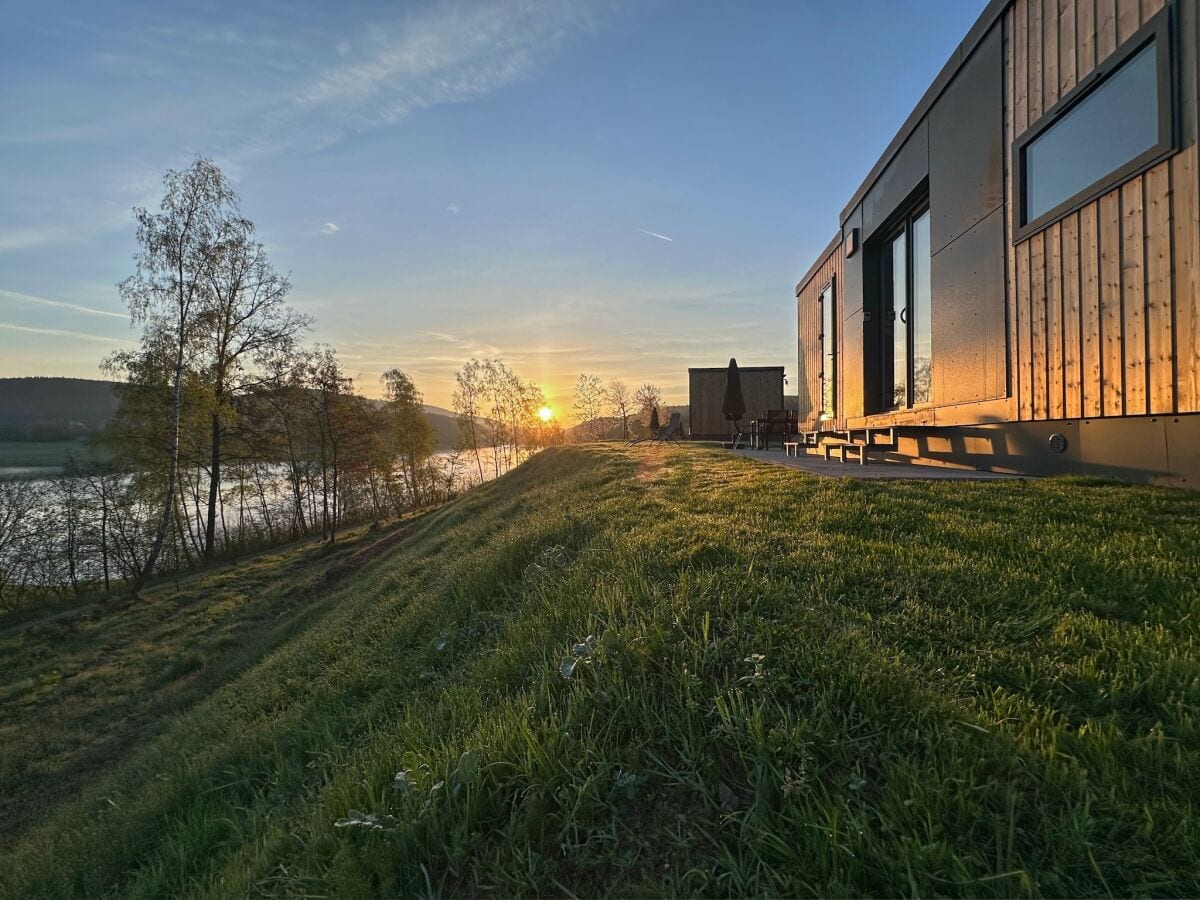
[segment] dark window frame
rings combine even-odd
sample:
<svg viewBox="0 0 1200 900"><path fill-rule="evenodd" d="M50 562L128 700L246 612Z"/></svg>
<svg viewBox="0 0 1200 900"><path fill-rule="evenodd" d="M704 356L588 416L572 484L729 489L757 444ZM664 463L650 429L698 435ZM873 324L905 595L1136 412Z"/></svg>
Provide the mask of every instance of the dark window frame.
<svg viewBox="0 0 1200 900"><path fill-rule="evenodd" d="M1014 244L1022 242L1179 151L1178 96L1176 73L1176 52L1173 38L1175 30L1172 21L1174 3L1168 3L1113 53L1048 110L1012 144L1013 174L1012 195L1017 208ZM1136 54L1153 43L1155 47L1158 96L1158 140L1155 145L1024 225L1026 203L1025 154L1028 145L1050 129L1092 93Z"/></svg>
<svg viewBox="0 0 1200 900"><path fill-rule="evenodd" d="M880 230L883 238L876 264L880 266L879 299L880 318L879 373L880 382L879 413L899 413L930 408L935 405L933 398L919 403L914 403L914 338L911 312L915 300L914 281L915 277L913 232L916 221L932 210L928 190L919 190L890 218L888 227ZM892 244L902 234L905 238L905 306L902 314L898 312L889 328L882 314L886 302L894 303L894 286L890 266ZM906 381L904 404L891 403L895 391L894 372L894 330L898 323L904 328L906 349ZM883 341L884 331L892 336L892 341Z"/></svg>

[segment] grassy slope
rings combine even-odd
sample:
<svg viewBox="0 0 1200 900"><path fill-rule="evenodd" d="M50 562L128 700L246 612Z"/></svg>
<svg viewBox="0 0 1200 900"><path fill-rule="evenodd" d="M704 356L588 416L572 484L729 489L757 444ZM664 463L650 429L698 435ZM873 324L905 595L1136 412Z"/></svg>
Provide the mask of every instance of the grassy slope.
<svg viewBox="0 0 1200 900"><path fill-rule="evenodd" d="M725 894L1200 894L1198 577L1200 494L1088 482L889 484L818 480L706 450L572 448L552 451L433 515L406 542L327 589L316 586L327 562L297 549L279 580L253 565L205 588L212 574L157 590L155 635L174 634L172 648L216 639L232 593L263 604L255 626L236 629L191 667L163 658L126 686L145 732L13 833L0 864L0 894L306 894L535 892ZM150 639L114 615L66 635L28 634L3 640L2 747L58 728L55 721L88 702L94 661L47 687L23 667L103 659ZM590 659L564 680L559 665L589 633L599 638ZM384 829L333 826L354 809L380 817ZM178 704L160 699L199 678L204 691ZM181 713L151 725L156 702ZM65 741L34 766L54 768ZM411 790L392 787L398 770L410 772ZM5 786L25 784L23 773L6 770Z"/></svg>

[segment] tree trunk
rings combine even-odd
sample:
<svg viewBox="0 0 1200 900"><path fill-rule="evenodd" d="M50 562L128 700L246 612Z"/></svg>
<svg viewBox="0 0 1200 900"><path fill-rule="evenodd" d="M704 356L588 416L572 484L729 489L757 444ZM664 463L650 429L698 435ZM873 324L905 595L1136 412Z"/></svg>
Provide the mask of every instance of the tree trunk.
<svg viewBox="0 0 1200 900"><path fill-rule="evenodd" d="M102 511L101 516L101 552L104 587L106 594L110 588L110 580L108 550L108 540L107 533L108 511L106 490L102 481L101 494Z"/></svg>
<svg viewBox="0 0 1200 900"><path fill-rule="evenodd" d="M210 477L204 551L204 559L211 560L215 551L216 507L220 484L221 440L221 428L219 414L214 412L211 418L211 446Z"/></svg>
<svg viewBox="0 0 1200 900"><path fill-rule="evenodd" d="M152 547L145 564L136 578L132 590L136 596L147 577L151 576L158 560L169 529L174 508L176 481L177 483L180 435L181 403L182 354L181 352L175 367L171 399L171 417L172 425L169 449L169 459L168 481L162 512Z"/></svg>
<svg viewBox="0 0 1200 900"><path fill-rule="evenodd" d="M472 413L470 432L473 452L477 461L480 483L483 483L485 479L476 428L476 424L474 420L474 414Z"/></svg>

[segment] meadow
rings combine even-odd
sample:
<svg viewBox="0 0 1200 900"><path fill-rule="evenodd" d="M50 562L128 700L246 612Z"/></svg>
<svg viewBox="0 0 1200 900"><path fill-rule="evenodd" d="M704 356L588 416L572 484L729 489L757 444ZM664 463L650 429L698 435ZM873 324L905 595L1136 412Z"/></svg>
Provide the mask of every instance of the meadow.
<svg viewBox="0 0 1200 900"><path fill-rule="evenodd" d="M112 608L83 600L41 620L0 618L0 895L10 896L481 895L1200 895L1200 493L1079 479L920 483L819 479L708 449L584 445L552 449L418 520L356 530L336 546L307 542L154 584L137 600Z"/></svg>

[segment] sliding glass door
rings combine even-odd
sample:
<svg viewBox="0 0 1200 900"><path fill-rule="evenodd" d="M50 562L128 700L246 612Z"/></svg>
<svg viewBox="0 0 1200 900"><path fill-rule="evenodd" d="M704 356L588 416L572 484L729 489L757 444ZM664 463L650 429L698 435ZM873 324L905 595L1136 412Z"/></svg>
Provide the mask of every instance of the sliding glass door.
<svg viewBox="0 0 1200 900"><path fill-rule="evenodd" d="M903 409L931 402L931 367L932 357L929 210L925 206L899 222L886 242L883 258L883 290L882 317L885 333L881 346L884 357L881 367L885 380L882 393L886 407L893 409Z"/></svg>
<svg viewBox="0 0 1200 900"><path fill-rule="evenodd" d="M930 273L931 264L930 245L930 215L927 209L912 222L912 285L909 320L910 328L912 368L911 376L912 392L910 405L926 404L932 402L931 385L932 344L931 311L932 303Z"/></svg>

